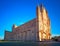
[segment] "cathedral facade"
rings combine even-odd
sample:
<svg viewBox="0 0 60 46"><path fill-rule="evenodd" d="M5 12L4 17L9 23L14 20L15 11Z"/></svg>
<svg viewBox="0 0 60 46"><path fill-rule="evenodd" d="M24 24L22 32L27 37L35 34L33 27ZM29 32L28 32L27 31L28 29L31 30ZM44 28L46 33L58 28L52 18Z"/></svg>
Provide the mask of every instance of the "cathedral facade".
<svg viewBox="0 0 60 46"><path fill-rule="evenodd" d="M50 29L50 22L47 11L46 10L42 5L38 6L36 8L36 15L37 17L30 21L26 23L19 26L13 25L12 30L12 32L6 31L5 32L4 40L13 40L26 41L40 41L49 40L51 38Z"/></svg>

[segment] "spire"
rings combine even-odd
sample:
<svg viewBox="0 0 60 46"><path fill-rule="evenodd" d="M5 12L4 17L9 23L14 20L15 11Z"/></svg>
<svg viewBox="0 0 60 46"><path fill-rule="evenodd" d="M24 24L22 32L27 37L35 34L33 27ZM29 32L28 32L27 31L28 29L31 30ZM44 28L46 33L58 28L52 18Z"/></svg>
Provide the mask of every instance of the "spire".
<svg viewBox="0 0 60 46"><path fill-rule="evenodd" d="M40 4L40 7L43 8L43 4Z"/></svg>
<svg viewBox="0 0 60 46"><path fill-rule="evenodd" d="M43 8L44 8L43 4L40 4L40 8L41 12L43 12Z"/></svg>

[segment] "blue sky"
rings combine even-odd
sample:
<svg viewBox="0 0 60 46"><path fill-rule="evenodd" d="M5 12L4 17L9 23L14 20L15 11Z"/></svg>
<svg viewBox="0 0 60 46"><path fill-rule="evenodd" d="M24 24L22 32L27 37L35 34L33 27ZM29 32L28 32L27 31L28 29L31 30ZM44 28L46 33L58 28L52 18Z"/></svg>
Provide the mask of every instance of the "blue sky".
<svg viewBox="0 0 60 46"><path fill-rule="evenodd" d="M38 0L40 1L36 0L0 0L0 39L3 39L4 38L4 34L5 30L12 31L12 25L15 24L18 26L22 24L35 18L36 18L36 7L37 5L42 3L48 12L48 15L50 19L51 23L51 32L52 36L56 35L60 35L60 0Z"/></svg>

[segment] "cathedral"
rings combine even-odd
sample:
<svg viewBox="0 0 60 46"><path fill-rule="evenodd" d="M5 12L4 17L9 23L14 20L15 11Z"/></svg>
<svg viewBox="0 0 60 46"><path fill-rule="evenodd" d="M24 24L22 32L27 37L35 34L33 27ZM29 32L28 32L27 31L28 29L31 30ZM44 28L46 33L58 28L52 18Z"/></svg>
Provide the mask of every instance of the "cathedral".
<svg viewBox="0 0 60 46"><path fill-rule="evenodd" d="M41 41L50 40L51 39L50 28L50 19L49 19L47 10L45 9L43 5L38 5L36 8L36 18L33 19L33 20L26 22L26 23L19 26L13 25L12 28L12 32L10 32L6 30L5 33L4 40L10 40L23 41Z"/></svg>

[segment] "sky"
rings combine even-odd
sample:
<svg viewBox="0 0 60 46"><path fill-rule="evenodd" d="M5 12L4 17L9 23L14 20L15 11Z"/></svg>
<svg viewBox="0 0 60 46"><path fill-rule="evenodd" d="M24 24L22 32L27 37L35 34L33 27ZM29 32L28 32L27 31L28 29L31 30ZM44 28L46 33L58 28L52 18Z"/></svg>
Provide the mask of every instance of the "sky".
<svg viewBox="0 0 60 46"><path fill-rule="evenodd" d="M36 18L36 6L41 4L42 3L48 12L49 20L50 18L50 22L51 26L50 24L51 28L51 31L50 29L52 36L59 35L60 35L60 0L0 0L0 39L4 39L4 36L5 30L10 31L12 31L12 27L14 23L15 24L18 26L27 22L28 21L32 20L32 19Z"/></svg>

